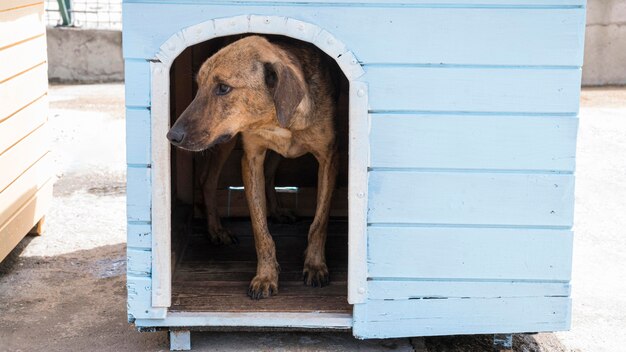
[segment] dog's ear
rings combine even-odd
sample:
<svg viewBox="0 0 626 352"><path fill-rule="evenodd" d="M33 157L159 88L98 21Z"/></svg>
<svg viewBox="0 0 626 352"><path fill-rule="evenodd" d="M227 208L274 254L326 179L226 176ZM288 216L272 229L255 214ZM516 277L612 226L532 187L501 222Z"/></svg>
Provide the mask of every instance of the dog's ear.
<svg viewBox="0 0 626 352"><path fill-rule="evenodd" d="M297 107L305 96L304 85L296 75L293 69L282 63L278 62L276 63L265 63L264 67L265 83L269 91L273 98L278 121L281 127L286 128L290 125L292 117Z"/></svg>

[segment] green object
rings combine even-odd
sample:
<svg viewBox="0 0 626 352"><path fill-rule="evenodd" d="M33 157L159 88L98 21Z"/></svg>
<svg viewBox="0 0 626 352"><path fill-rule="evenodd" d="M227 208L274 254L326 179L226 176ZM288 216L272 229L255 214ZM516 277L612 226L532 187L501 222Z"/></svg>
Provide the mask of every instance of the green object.
<svg viewBox="0 0 626 352"><path fill-rule="evenodd" d="M61 26L72 26L73 24L73 13L71 7L71 0L57 0L59 7L59 11L62 19L62 23Z"/></svg>

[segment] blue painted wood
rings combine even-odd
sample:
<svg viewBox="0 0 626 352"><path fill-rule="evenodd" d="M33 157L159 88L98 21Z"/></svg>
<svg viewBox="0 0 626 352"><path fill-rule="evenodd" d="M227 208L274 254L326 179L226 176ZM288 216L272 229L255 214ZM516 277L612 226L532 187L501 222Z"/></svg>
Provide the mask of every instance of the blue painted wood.
<svg viewBox="0 0 626 352"><path fill-rule="evenodd" d="M570 325L571 300L567 297L521 297L523 298L425 299L399 300L392 301L374 300L354 306L354 319L353 331L355 336L365 338L382 338L414 336L471 334L537 332L567 330Z"/></svg>
<svg viewBox="0 0 626 352"><path fill-rule="evenodd" d="M134 319L164 319L167 313L166 309L160 308L151 308L151 293L152 287L151 278L143 276L127 275L127 289L128 295L127 308L129 319L129 321L134 321Z"/></svg>
<svg viewBox="0 0 626 352"><path fill-rule="evenodd" d="M522 280L555 280L570 281L571 273L573 236L571 231L563 230L487 228L439 228L417 227L368 227L368 277L438 279L499 279Z"/></svg>
<svg viewBox="0 0 626 352"><path fill-rule="evenodd" d="M126 155L128 164L141 165L149 165L151 162L150 154L151 148L150 140L151 130L150 111L147 109L130 108L126 110Z"/></svg>
<svg viewBox="0 0 626 352"><path fill-rule="evenodd" d="M137 249L151 249L152 242L151 231L151 227L150 223L129 223L127 226L127 247Z"/></svg>
<svg viewBox="0 0 626 352"><path fill-rule="evenodd" d="M143 276L150 277L152 265L151 260L152 259L150 250L144 250L140 249L128 248L127 251L127 273L130 275L139 276Z"/></svg>
<svg viewBox="0 0 626 352"><path fill-rule="evenodd" d="M270 0L223 0L219 1L211 0L124 0L123 3L178 4L212 4L216 3L223 4L237 4L244 5L257 3L269 6L282 6L294 4L300 6L304 5L315 6L335 6L339 5L352 6L366 6L393 5L405 7L409 7L412 5L429 8L438 7L474 6L481 7L484 5L489 5L508 8L523 8L535 6L542 6L541 9L547 6L560 8L563 7L581 7L585 5L585 0L525 0L521 1L509 0L456 0L449 2L439 4L430 0Z"/></svg>
<svg viewBox="0 0 626 352"><path fill-rule="evenodd" d="M151 186L150 169L143 167L127 167L127 217L128 221L151 221Z"/></svg>
<svg viewBox="0 0 626 352"><path fill-rule="evenodd" d="M543 9L507 8L490 8L486 6L465 8L452 6L441 7L430 1L429 7L392 7L324 6L254 6L219 4L164 4L160 5L129 3L124 4L124 57L152 59L161 45L171 36L183 28L212 19L242 15L271 15L284 16L315 24L329 31L348 46L364 64L377 63L463 64L482 65L544 65L581 66L584 31L584 9L567 7Z"/></svg>
<svg viewBox="0 0 626 352"><path fill-rule="evenodd" d="M150 107L150 63L144 59L125 59L125 101L126 107ZM124 47L128 46L126 43Z"/></svg>
<svg viewBox="0 0 626 352"><path fill-rule="evenodd" d="M510 280L489 281L481 280L443 280L413 279L409 280L379 279L368 280L368 297L372 300L382 300L387 299L402 300L422 298L467 298L532 297L569 296L571 292L571 287L569 283L565 282L514 281Z"/></svg>
<svg viewBox="0 0 626 352"><path fill-rule="evenodd" d="M575 166L576 137L578 120L572 117L464 115L371 114L370 167L375 168L430 168L514 170L534 170L573 171Z"/></svg>
<svg viewBox="0 0 626 352"><path fill-rule="evenodd" d="M374 171L369 174L369 184L368 223L456 224L515 226L548 226L571 227L573 222L574 180L573 175L470 172L427 172L405 171Z"/></svg>
<svg viewBox="0 0 626 352"><path fill-rule="evenodd" d="M576 114L578 110L581 73L580 69L536 69L456 67L443 68L439 67L383 66L368 67L367 72L363 79L369 82L369 96L370 110L382 112L389 111L480 112L523 113L553 113Z"/></svg>

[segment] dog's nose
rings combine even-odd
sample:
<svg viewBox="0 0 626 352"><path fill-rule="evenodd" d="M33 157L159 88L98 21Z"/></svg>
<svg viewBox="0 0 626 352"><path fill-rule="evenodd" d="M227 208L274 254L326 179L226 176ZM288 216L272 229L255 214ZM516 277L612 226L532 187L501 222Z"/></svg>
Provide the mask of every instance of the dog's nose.
<svg viewBox="0 0 626 352"><path fill-rule="evenodd" d="M166 136L169 141L174 144L178 144L182 142L186 134L182 131L174 129L170 129Z"/></svg>

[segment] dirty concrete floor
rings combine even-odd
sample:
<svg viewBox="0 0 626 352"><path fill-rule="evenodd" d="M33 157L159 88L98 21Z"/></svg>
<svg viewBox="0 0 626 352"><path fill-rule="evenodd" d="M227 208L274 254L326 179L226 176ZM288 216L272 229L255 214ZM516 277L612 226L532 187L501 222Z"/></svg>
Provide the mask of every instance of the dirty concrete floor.
<svg viewBox="0 0 626 352"><path fill-rule="evenodd" d="M26 237L0 266L0 351L155 351L168 349L166 333L138 333L126 320L125 257L125 171L123 85L119 84L74 86L52 86L50 90L50 121L54 137L53 144L58 180L55 186L53 204L47 216L48 230L43 237ZM516 335L515 351L619 351L626 343L623 328L626 324L626 271L623 265L626 258L626 236L622 236L626 223L622 199L626 199L626 89L588 89L583 92L578 150L573 288L573 322L571 331L552 334ZM487 351L491 349L490 336L449 337L362 341L354 340L349 333L192 333L193 351Z"/></svg>

